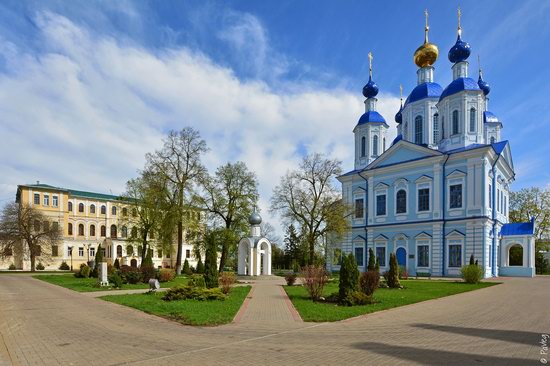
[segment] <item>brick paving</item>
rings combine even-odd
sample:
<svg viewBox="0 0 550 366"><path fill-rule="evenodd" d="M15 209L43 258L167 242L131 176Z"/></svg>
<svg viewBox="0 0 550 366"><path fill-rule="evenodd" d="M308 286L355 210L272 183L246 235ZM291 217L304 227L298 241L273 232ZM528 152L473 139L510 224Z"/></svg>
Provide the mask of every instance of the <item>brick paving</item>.
<svg viewBox="0 0 550 366"><path fill-rule="evenodd" d="M446 365L494 364L519 365L539 364L541 333L550 333L550 319L548 308L550 301L550 276L531 279L509 278L502 285L371 314L343 322L327 323L306 323L296 320L288 306L284 311L282 304L286 302L276 283L254 284L254 291L239 321L221 327L189 327L24 276L1 275L0 280L0 365L137 365L286 365L409 365L413 364ZM252 314L261 314L270 318L266 323L259 322ZM266 302L263 294L272 299Z"/></svg>

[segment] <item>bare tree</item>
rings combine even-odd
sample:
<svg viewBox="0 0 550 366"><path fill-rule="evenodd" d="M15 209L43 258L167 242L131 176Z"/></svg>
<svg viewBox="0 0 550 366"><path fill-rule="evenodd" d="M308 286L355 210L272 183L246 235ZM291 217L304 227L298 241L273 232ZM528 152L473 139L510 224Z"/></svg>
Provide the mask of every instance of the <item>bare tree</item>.
<svg viewBox="0 0 550 366"><path fill-rule="evenodd" d="M180 131L170 131L161 149L146 155L147 163L147 170L162 177L165 183L165 197L168 204L167 209L175 216L173 221L177 223L177 240L178 246L176 262L176 273L181 275L183 244L183 237L184 225L188 222L185 214L192 205L193 192L196 185L207 172L201 161L201 156L208 151L206 143L200 136L199 132L190 127L186 127Z"/></svg>
<svg viewBox="0 0 550 366"><path fill-rule="evenodd" d="M36 258L39 257L47 259L50 257L52 245L57 245L62 239L62 233L57 222L50 222L47 217L37 210L29 205L21 205L18 203L10 203L4 207L0 221L0 257L5 258L10 256L14 253L28 253L31 263L31 271L35 271Z"/></svg>
<svg viewBox="0 0 550 366"><path fill-rule="evenodd" d="M220 260L219 271L222 272L228 258L231 250L235 249L239 238L246 232L248 225L248 219L252 211L258 200L257 179L254 173L249 171L244 162L237 162L233 164L229 163L218 168L213 176L206 177L203 181L204 194L200 199L202 204L215 220L219 221L226 231L222 236L223 240Z"/></svg>
<svg viewBox="0 0 550 366"><path fill-rule="evenodd" d="M304 157L298 169L289 172L281 178L280 184L274 189L271 201L271 210L279 213L285 222L299 224L304 240L307 244L309 253L308 263L313 265L315 257L315 247L322 244L326 233L343 234L347 229L347 222L345 216L347 209L340 199L340 192L333 184L333 179L341 173L341 162L337 160L331 160L318 153Z"/></svg>
<svg viewBox="0 0 550 366"><path fill-rule="evenodd" d="M282 243L281 242L281 238L277 233L275 229L269 222L263 221L260 225L260 230L262 234L262 236L268 239L273 245Z"/></svg>

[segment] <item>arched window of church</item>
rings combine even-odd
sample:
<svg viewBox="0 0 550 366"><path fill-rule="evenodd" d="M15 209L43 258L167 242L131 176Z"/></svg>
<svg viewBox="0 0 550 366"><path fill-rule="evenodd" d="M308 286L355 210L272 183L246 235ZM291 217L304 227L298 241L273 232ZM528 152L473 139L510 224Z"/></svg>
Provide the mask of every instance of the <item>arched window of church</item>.
<svg viewBox="0 0 550 366"><path fill-rule="evenodd" d="M445 135L445 121L444 116L442 116L441 121L441 137L443 140L446 136Z"/></svg>
<svg viewBox="0 0 550 366"><path fill-rule="evenodd" d="M459 125L458 114L458 110L454 110L452 114L452 135L454 135L459 134Z"/></svg>
<svg viewBox="0 0 550 366"><path fill-rule="evenodd" d="M476 112L475 108L471 108L470 111L470 132L475 132L476 126Z"/></svg>
<svg viewBox="0 0 550 366"><path fill-rule="evenodd" d="M490 139L490 143L493 144L495 143L495 138L493 135Z"/></svg>
<svg viewBox="0 0 550 366"><path fill-rule="evenodd" d="M364 157L366 154L366 138L363 136L361 139L361 157Z"/></svg>
<svg viewBox="0 0 550 366"><path fill-rule="evenodd" d="M438 143L439 141L439 130L438 115L436 112L433 117L433 143Z"/></svg>
<svg viewBox="0 0 550 366"><path fill-rule="evenodd" d="M406 213L407 211L406 203L407 203L406 191L402 189L397 192L396 197L396 213L399 214Z"/></svg>
<svg viewBox="0 0 550 366"><path fill-rule="evenodd" d="M386 138L383 138L383 148L382 152L384 152L386 149Z"/></svg>
<svg viewBox="0 0 550 366"><path fill-rule="evenodd" d="M423 142L423 129L422 116L417 116L415 119L415 143L418 144L422 144Z"/></svg>
<svg viewBox="0 0 550 366"><path fill-rule="evenodd" d="M378 136L375 135L373 138L373 155L376 156L378 155Z"/></svg>

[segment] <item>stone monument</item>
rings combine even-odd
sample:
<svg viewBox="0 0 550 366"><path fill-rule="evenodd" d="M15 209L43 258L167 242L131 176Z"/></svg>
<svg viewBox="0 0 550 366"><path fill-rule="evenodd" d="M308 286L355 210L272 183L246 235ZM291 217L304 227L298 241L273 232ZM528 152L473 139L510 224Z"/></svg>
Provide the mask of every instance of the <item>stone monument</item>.
<svg viewBox="0 0 550 366"><path fill-rule="evenodd" d="M262 219L260 215L255 210L249 218L250 230L250 236L241 239L238 248L238 274L244 276L248 276L271 275L271 245L270 241L262 236L260 226Z"/></svg>
<svg viewBox="0 0 550 366"><path fill-rule="evenodd" d="M99 265L98 279L100 286L109 286L108 278L108 274L107 263L105 262L101 262L97 264Z"/></svg>

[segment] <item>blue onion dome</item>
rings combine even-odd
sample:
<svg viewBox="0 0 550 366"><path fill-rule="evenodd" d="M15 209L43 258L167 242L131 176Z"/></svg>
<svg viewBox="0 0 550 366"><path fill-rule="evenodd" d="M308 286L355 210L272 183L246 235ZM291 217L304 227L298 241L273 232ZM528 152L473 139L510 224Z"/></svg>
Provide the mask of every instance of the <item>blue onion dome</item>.
<svg viewBox="0 0 550 366"><path fill-rule="evenodd" d="M470 55L471 51L470 45L466 41L462 41L460 31L459 33L455 45L450 49L448 54L448 58L450 62L455 63L461 62L467 60Z"/></svg>
<svg viewBox="0 0 550 366"><path fill-rule="evenodd" d="M489 85L482 77L481 70L479 76L478 81L478 85L479 87L483 92L485 96L489 94L491 89Z"/></svg>
<svg viewBox="0 0 550 366"><path fill-rule="evenodd" d="M255 211L250 215L249 220L250 225L260 225L262 221L262 219L260 215Z"/></svg>
<svg viewBox="0 0 550 366"><path fill-rule="evenodd" d="M395 122L399 124L403 123L402 122L402 111L403 107L402 104L398 112L396 113L395 118Z"/></svg>
<svg viewBox="0 0 550 366"><path fill-rule="evenodd" d="M376 96L378 94L379 90L378 86L372 79L372 77L369 77L369 80L367 84L363 87L363 92L362 90L363 95L367 98L372 98Z"/></svg>

